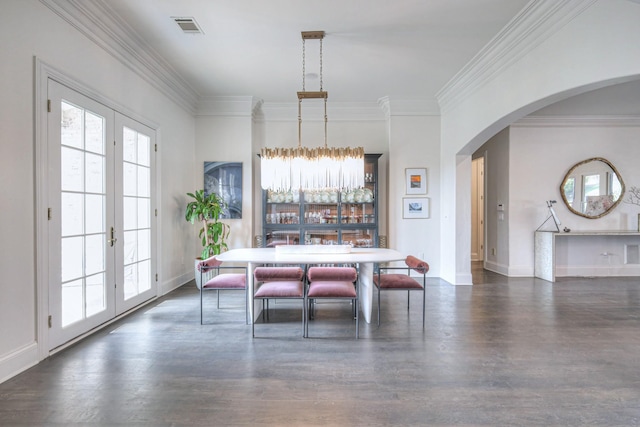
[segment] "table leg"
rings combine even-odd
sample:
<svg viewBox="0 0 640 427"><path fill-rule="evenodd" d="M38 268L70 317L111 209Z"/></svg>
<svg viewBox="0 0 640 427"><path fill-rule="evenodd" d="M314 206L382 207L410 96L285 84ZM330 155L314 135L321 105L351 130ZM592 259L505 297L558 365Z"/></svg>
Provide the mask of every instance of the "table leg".
<svg viewBox="0 0 640 427"><path fill-rule="evenodd" d="M253 302L254 288L254 271L256 267L255 263L249 262L247 265L247 293L246 295L248 307L248 318L247 320L249 325L253 324L254 320L254 306Z"/></svg>
<svg viewBox="0 0 640 427"><path fill-rule="evenodd" d="M373 263L359 263L359 295L361 310L365 320L367 323L371 323L371 318L373 294Z"/></svg>

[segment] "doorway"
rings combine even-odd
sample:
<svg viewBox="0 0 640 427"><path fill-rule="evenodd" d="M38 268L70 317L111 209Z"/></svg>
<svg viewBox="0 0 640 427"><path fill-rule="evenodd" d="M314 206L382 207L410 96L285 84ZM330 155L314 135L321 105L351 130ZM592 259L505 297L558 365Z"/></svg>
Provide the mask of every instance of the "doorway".
<svg viewBox="0 0 640 427"><path fill-rule="evenodd" d="M155 134L154 130L52 79L47 79L48 114L47 121L46 193L48 205L46 233L48 265L48 351L64 344L157 295L155 239L156 219L154 206Z"/></svg>
<svg viewBox="0 0 640 427"><path fill-rule="evenodd" d="M484 230L485 194L484 165L484 157L480 157L472 160L471 209L471 261L484 261L484 251L485 245L484 238L485 234Z"/></svg>

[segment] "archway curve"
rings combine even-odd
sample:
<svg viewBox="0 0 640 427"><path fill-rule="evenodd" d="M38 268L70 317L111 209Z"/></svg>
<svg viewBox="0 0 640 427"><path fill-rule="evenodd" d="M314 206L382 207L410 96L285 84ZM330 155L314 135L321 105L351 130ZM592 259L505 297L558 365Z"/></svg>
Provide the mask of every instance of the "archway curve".
<svg viewBox="0 0 640 427"><path fill-rule="evenodd" d="M565 90L535 101L523 106L509 114L498 119L481 131L459 150L457 154L459 156L471 155L488 140L499 132L512 124L518 120L527 116L543 108L579 95L584 94L600 89L634 81L640 81L640 74L613 78Z"/></svg>
<svg viewBox="0 0 640 427"><path fill-rule="evenodd" d="M640 7L635 3L624 0L594 1L578 16L496 73L468 94L461 103L445 110L441 118L441 189L442 215L440 219L441 240L441 277L452 284L471 284L470 263L470 217L469 213L471 154L494 134L519 119L543 107L573 96L607 86L640 78L640 44L636 43L640 36Z"/></svg>
<svg viewBox="0 0 640 427"><path fill-rule="evenodd" d="M523 107L509 115L497 120L486 128L465 145L457 154L458 164L458 168L466 168L467 163L462 160L466 158L471 159L472 155L485 143L494 136L522 118L534 113L540 109L579 95L589 93L595 90L635 81L640 82L640 75L636 75L623 78L616 78L583 86L579 88L570 89L546 98L541 99ZM456 181L456 194L466 194L466 183L470 181L467 178L466 171L459 170ZM468 220L464 214L467 210L466 206L459 199L456 207L457 217L457 224L462 224ZM455 278L464 280L467 276L463 269L459 269ZM467 264L467 260L459 261L462 265ZM471 268L471 264L469 259L469 272ZM602 116L607 114L603 111ZM468 282L462 282L461 284L465 284ZM471 241L468 246L471 247ZM504 268L509 267L506 264Z"/></svg>

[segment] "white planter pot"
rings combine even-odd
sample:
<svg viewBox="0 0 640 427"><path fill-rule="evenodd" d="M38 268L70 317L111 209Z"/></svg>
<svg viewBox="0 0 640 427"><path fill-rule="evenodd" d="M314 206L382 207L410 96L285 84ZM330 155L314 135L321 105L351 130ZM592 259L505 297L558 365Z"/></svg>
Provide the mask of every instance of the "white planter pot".
<svg viewBox="0 0 640 427"><path fill-rule="evenodd" d="M194 262L194 267L195 281L197 289L200 290L201 286L201 274L199 270L198 272L198 265L201 260L201 258L196 258Z"/></svg>

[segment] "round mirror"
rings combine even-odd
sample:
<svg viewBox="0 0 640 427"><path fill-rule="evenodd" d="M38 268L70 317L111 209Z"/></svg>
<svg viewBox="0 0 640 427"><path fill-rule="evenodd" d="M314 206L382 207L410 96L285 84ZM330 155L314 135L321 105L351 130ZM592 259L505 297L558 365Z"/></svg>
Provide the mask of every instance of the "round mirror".
<svg viewBox="0 0 640 427"><path fill-rule="evenodd" d="M593 219L601 217L612 211L622 200L625 190L624 182L615 167L606 159L597 157L585 160L572 167L563 179L560 189L563 200L569 210L578 215Z"/></svg>

